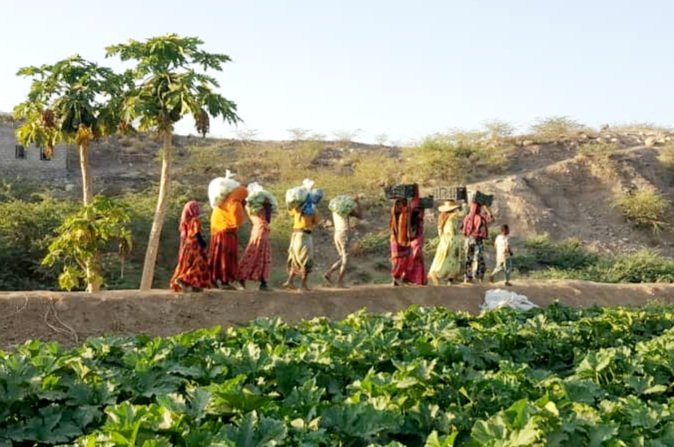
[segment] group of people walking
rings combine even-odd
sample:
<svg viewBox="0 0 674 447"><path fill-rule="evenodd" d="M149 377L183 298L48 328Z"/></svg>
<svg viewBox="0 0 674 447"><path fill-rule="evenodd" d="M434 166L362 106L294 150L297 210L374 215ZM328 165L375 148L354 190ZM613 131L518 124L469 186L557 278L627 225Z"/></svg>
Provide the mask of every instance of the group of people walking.
<svg viewBox="0 0 674 447"><path fill-rule="evenodd" d="M438 208L437 227L439 241L434 258L427 275L424 275L424 260L423 256L424 236L424 210L419 207L419 199L397 199L391 210L391 251L393 286L404 284L426 285L428 279L433 285L450 284L462 281L467 283L484 280L486 269L484 253L484 243L489 234L489 225L493 219L492 213L487 206L472 202L467 204L454 200L447 200ZM498 274L503 273L505 277L505 284L510 286L511 262L512 251L510 246L508 225L502 225L500 233L495 239L496 265L488 278L493 282Z"/></svg>
<svg viewBox="0 0 674 447"><path fill-rule="evenodd" d="M189 292L211 287L233 290L245 288L248 281L258 282L260 291L268 291L272 261L270 225L277 207L274 196L266 192L253 208L247 201L249 188L239 185L227 193L223 200L212 207L210 222L210 244L202 236L199 202L191 200L185 205L180 218L180 246L178 263L170 283L172 290ZM429 279L433 285L457 283L463 275L463 281L483 280L485 274L484 245L492 215L488 207L474 202L468 204L453 200L446 201L438 208L437 225L439 241L434 259L427 274L424 262L424 220L426 211L418 197L409 198L395 198L391 207L389 226L393 285L426 285ZM321 220L317 206L323 197L321 189L309 189L300 200L287 207L293 223L287 261L288 278L282 287L292 289L296 288L296 278L300 279L300 288L307 289L309 275L315 268L313 238L312 233ZM362 208L358 197L340 196L352 204L343 212L333 209L334 242L339 257L322 276L328 284L343 288L349 263L350 217L362 218ZM501 233L495 240L497 264L490 279L502 271L508 286L510 277L510 250L508 225L502 225ZM239 258L238 230L248 218L252 226L248 244ZM263 191L260 185L254 184L257 192ZM336 282L332 276L338 274Z"/></svg>

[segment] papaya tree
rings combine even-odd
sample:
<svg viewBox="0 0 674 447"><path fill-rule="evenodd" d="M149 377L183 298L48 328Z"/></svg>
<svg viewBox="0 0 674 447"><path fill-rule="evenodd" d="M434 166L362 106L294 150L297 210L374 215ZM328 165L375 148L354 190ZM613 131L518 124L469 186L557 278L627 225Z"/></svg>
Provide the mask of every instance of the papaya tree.
<svg viewBox="0 0 674 447"><path fill-rule="evenodd" d="M77 55L60 61L52 65L32 66L21 68L17 74L32 79L31 87L26 100L15 107L14 116L22 122L17 131L17 139L19 143L27 146L33 144L43 148L47 157L51 157L55 146L61 142L77 145L82 179L82 194L84 206L89 205L93 197L92 180L89 163L89 147L93 140L114 133L119 125L122 91L125 85L125 78L110 69L88 61Z"/></svg>
<svg viewBox="0 0 674 447"><path fill-rule="evenodd" d="M62 263L63 269L59 277L59 285L61 289L70 290L81 286L85 282L88 292L98 291L103 281L99 259L102 252L110 248L113 242L118 242L121 253L129 249L131 245L131 235L128 225L130 218L128 210L112 199L97 195L90 203L66 218L57 231L58 235L50 244L48 253L42 263L51 266L57 263Z"/></svg>
<svg viewBox="0 0 674 447"><path fill-rule="evenodd" d="M215 92L219 85L216 79L209 75L208 71L221 71L224 64L231 60L227 55L207 52L201 49L203 41L195 37L183 37L172 33L142 41L131 40L127 43L107 47L107 56L117 56L123 61L129 61L135 64L129 71L136 84L125 94L123 108L123 120L138 126L139 130L157 132L162 141L161 160L161 174L157 204L147 246L140 288L146 290L151 289L161 233L170 199L171 169L173 154L172 136L175 124L187 115L191 116L202 134L208 130L210 117L222 117L226 122L235 123L240 120L236 112L236 104Z"/></svg>

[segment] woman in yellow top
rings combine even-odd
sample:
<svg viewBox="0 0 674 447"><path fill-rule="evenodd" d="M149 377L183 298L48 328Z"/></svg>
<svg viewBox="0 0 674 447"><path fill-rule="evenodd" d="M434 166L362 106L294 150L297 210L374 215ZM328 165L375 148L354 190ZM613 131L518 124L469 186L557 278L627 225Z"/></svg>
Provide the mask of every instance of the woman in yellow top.
<svg viewBox="0 0 674 447"><path fill-rule="evenodd" d="M248 193L246 187L240 186L232 191L221 204L213 209L211 217L211 236L209 254L209 267L212 283L223 289L235 289L232 283L240 279L238 273L238 240L237 231L246 219L244 204Z"/></svg>
<svg viewBox="0 0 674 447"><path fill-rule="evenodd" d="M434 285L438 285L442 282L451 282L459 279L462 272L462 236L460 230L461 215L460 211L461 205L450 199L437 209L441 212L438 217L438 234L440 239L433 262L429 270L428 278Z"/></svg>
<svg viewBox="0 0 674 447"><path fill-rule="evenodd" d="M323 194L321 190L313 190L303 205L297 208L289 210L293 220L293 229L288 254L288 280L282 285L286 288L295 288L294 281L295 277L299 275L302 279L301 286L302 290L308 290L308 277L313 268L313 259L314 253L312 232L319 222L319 215L316 206L320 201Z"/></svg>

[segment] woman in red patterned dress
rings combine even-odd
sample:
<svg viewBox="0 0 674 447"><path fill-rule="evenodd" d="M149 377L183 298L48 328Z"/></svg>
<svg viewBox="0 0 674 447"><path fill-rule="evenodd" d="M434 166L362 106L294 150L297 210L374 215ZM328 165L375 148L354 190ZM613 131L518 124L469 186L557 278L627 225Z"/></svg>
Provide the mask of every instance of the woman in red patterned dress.
<svg viewBox="0 0 674 447"><path fill-rule="evenodd" d="M190 201L184 207L181 217L179 229L180 229L180 238L179 261L170 283L171 288L176 292L183 291L189 292L194 291L199 291L203 288L210 287L210 275L206 252L206 243L202 237L201 232L201 222L199 218L200 211L198 202L194 201Z"/></svg>
<svg viewBox="0 0 674 447"><path fill-rule="evenodd" d="M241 282L245 287L245 281L260 281L260 291L270 291L268 284L270 276L272 255L269 226L271 222L272 212L272 205L266 200L262 207L256 214L249 214L252 226L249 242L242 256L239 269L239 277Z"/></svg>

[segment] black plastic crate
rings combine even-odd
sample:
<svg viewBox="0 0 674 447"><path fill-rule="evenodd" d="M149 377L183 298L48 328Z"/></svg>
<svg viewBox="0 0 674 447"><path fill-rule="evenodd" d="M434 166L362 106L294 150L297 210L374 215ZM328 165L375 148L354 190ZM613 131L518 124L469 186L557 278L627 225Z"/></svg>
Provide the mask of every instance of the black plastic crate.
<svg viewBox="0 0 674 447"><path fill-rule="evenodd" d="M418 193L418 184L399 184L401 185L396 185L385 188L385 193L388 199L398 199L402 198L411 199L417 197Z"/></svg>
<svg viewBox="0 0 674 447"><path fill-rule="evenodd" d="M435 203L434 198L434 196L426 196L428 197L423 197L419 199L419 208L426 209L431 209L433 208Z"/></svg>
<svg viewBox="0 0 674 447"><path fill-rule="evenodd" d="M473 201L478 204L481 205L491 206L493 202L494 196L489 194L485 194L479 191L476 191L474 196Z"/></svg>

